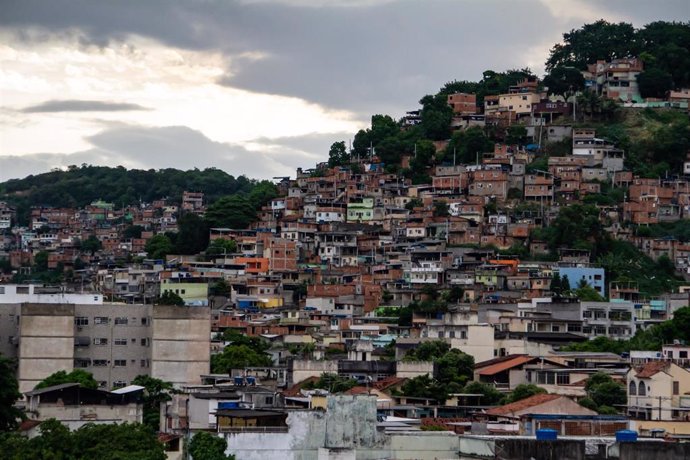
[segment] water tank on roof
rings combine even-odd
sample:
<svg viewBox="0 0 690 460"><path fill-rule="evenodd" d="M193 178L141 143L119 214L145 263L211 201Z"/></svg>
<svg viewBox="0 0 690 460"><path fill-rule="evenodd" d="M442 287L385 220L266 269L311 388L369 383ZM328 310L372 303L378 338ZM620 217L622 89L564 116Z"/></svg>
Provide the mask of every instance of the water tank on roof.
<svg viewBox="0 0 690 460"><path fill-rule="evenodd" d="M636 431L630 430L618 430L615 435L617 443L618 442L636 442L637 440L638 434Z"/></svg>
<svg viewBox="0 0 690 460"><path fill-rule="evenodd" d="M536 439L540 441L552 441L557 440L558 436L558 431L554 429L539 429L537 430L536 431Z"/></svg>

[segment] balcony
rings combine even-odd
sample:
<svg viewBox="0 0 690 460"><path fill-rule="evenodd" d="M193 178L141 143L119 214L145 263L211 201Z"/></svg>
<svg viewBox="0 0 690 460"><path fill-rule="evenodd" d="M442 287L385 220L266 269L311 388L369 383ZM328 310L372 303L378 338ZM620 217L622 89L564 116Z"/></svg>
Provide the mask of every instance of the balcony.
<svg viewBox="0 0 690 460"><path fill-rule="evenodd" d="M276 426L274 427L270 426L246 427L218 426L218 432L223 433L288 433L288 426Z"/></svg>

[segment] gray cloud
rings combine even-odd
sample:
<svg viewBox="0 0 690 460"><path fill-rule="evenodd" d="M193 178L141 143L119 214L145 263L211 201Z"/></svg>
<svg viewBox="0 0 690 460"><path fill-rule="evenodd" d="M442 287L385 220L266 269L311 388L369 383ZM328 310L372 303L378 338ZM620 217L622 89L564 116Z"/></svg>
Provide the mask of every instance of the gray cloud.
<svg viewBox="0 0 690 460"><path fill-rule="evenodd" d="M348 7L346 2L321 0L315 4L306 0L202 1L171 2L164 0L133 1L125 7L115 2L97 2L90 0L13 0L5 2L0 24L16 30L37 25L54 31L81 30L84 43L102 43L112 39L124 39L130 32L153 37L171 45L192 49L211 49L220 51L230 58L230 67L219 83L259 92L296 96L331 107L356 111L361 115L388 113L399 116L407 109L414 108L422 95L434 92L447 81L455 79L478 80L485 69L501 70L525 66L526 56L538 48L545 50L561 38L561 34L581 25L581 20L554 17L539 0L525 0L516 6L501 0L471 1L446 0L410 1L359 1ZM604 4L593 0L584 0L587 4L609 13L612 18L632 18L638 27L656 19L687 20L686 0L672 0L654 3L644 0L613 0ZM267 57L259 60L243 59L247 52L259 52Z"/></svg>
<svg viewBox="0 0 690 460"><path fill-rule="evenodd" d="M0 181L22 177L82 163L115 167L120 165L130 168L156 169L172 167L184 170L199 168L215 167L237 176L242 175L262 179L277 176L293 175L297 167L308 167L327 158L328 147L318 151L312 150L316 145L321 146L326 140L324 135L313 135L276 139L262 139L255 141L266 148L261 152L249 150L243 146L212 141L200 132L184 126L158 127L153 128L128 125L120 125L105 130L86 139L94 146L84 151L67 154L46 153L0 156Z"/></svg>
<svg viewBox="0 0 690 460"><path fill-rule="evenodd" d="M51 100L22 109L21 111L25 113L41 113L64 112L99 112L122 111L128 111L151 110L138 104L128 103L106 102L102 101L84 100Z"/></svg>

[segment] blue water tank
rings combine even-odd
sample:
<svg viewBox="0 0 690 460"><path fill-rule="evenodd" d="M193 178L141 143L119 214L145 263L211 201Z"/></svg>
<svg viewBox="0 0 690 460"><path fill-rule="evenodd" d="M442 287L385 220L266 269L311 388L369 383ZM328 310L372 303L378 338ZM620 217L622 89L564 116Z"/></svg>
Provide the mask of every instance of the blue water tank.
<svg viewBox="0 0 690 460"><path fill-rule="evenodd" d="M235 378L234 376L234 385L238 386L242 386L244 383L244 377L240 376L236 376Z"/></svg>
<svg viewBox="0 0 690 460"><path fill-rule="evenodd" d="M247 384L250 385L255 385L256 383L256 378L253 376L247 376L246 379Z"/></svg>
<svg viewBox="0 0 690 460"><path fill-rule="evenodd" d="M219 402L218 405L218 409L236 409L240 406L238 402Z"/></svg>
<svg viewBox="0 0 690 460"><path fill-rule="evenodd" d="M617 442L636 442L638 437L638 432L631 430L618 430L615 435Z"/></svg>
<svg viewBox="0 0 690 460"><path fill-rule="evenodd" d="M558 431L554 429L539 429L537 430L536 431L536 439L540 441L550 441L557 440L558 436Z"/></svg>

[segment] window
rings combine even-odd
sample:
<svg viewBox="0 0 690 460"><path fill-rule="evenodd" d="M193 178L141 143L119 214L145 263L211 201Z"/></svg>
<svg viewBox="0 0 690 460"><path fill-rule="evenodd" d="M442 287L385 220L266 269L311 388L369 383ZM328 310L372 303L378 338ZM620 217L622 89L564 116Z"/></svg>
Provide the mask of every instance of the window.
<svg viewBox="0 0 690 460"><path fill-rule="evenodd" d="M5 294L5 288L4 286L0 286L0 294Z"/></svg>
<svg viewBox="0 0 690 460"><path fill-rule="evenodd" d="M94 317L94 324L108 324L110 319L107 317Z"/></svg>
<svg viewBox="0 0 690 460"><path fill-rule="evenodd" d="M107 360L99 359L98 360L94 359L91 364L95 367L100 367L107 366Z"/></svg>
<svg viewBox="0 0 690 460"><path fill-rule="evenodd" d="M149 321L148 317L142 317L141 320L141 325L143 326L147 326L149 325Z"/></svg>
<svg viewBox="0 0 690 460"><path fill-rule="evenodd" d="M141 367L149 367L149 360L145 359L142 359L140 362Z"/></svg>
<svg viewBox="0 0 690 460"><path fill-rule="evenodd" d="M629 395L635 396L637 392L636 389L637 389L636 385L634 381L631 381L629 385Z"/></svg>
<svg viewBox="0 0 690 460"><path fill-rule="evenodd" d="M78 316L74 318L74 324L77 326L85 326L89 324L89 318L87 317L82 316Z"/></svg>
<svg viewBox="0 0 690 460"><path fill-rule="evenodd" d="M113 340L114 345L124 346L128 345L126 344L128 343L126 338L117 338Z"/></svg>
<svg viewBox="0 0 690 460"><path fill-rule="evenodd" d="M113 382L113 389L120 388L127 386L127 382L125 381L117 380Z"/></svg>
<svg viewBox="0 0 690 460"><path fill-rule="evenodd" d="M127 325L128 323L128 318L126 317L116 317L114 321L114 324L117 325Z"/></svg>
<svg viewBox="0 0 690 460"><path fill-rule="evenodd" d="M570 374L566 373L560 373L556 374L556 383L559 385L569 385L570 383Z"/></svg>
<svg viewBox="0 0 690 460"><path fill-rule="evenodd" d="M679 351L679 358L682 359L687 359L688 357L688 352L686 351Z"/></svg>
<svg viewBox="0 0 690 460"><path fill-rule="evenodd" d="M140 342L141 344L141 346L149 346L150 344L150 339L148 338L142 338Z"/></svg>
<svg viewBox="0 0 690 460"><path fill-rule="evenodd" d="M116 360L118 359L114 360L114 367L126 367L127 360L124 359L120 360Z"/></svg>
<svg viewBox="0 0 690 460"><path fill-rule="evenodd" d="M265 404L268 405L273 405L273 399L275 399L271 396L267 396L265 399Z"/></svg>
<svg viewBox="0 0 690 460"><path fill-rule="evenodd" d="M644 383L645 382L640 381L639 383L638 390L638 395L641 396L646 396L646 387Z"/></svg>
<svg viewBox="0 0 690 460"><path fill-rule="evenodd" d="M673 381L673 395L679 395L679 381Z"/></svg>
<svg viewBox="0 0 690 460"><path fill-rule="evenodd" d="M108 343L108 339L106 338L94 338L93 340L93 344L96 345L107 345Z"/></svg>
<svg viewBox="0 0 690 460"><path fill-rule="evenodd" d="M74 367L77 368L86 368L90 366L91 362L89 359L79 359L79 358L74 360Z"/></svg>

